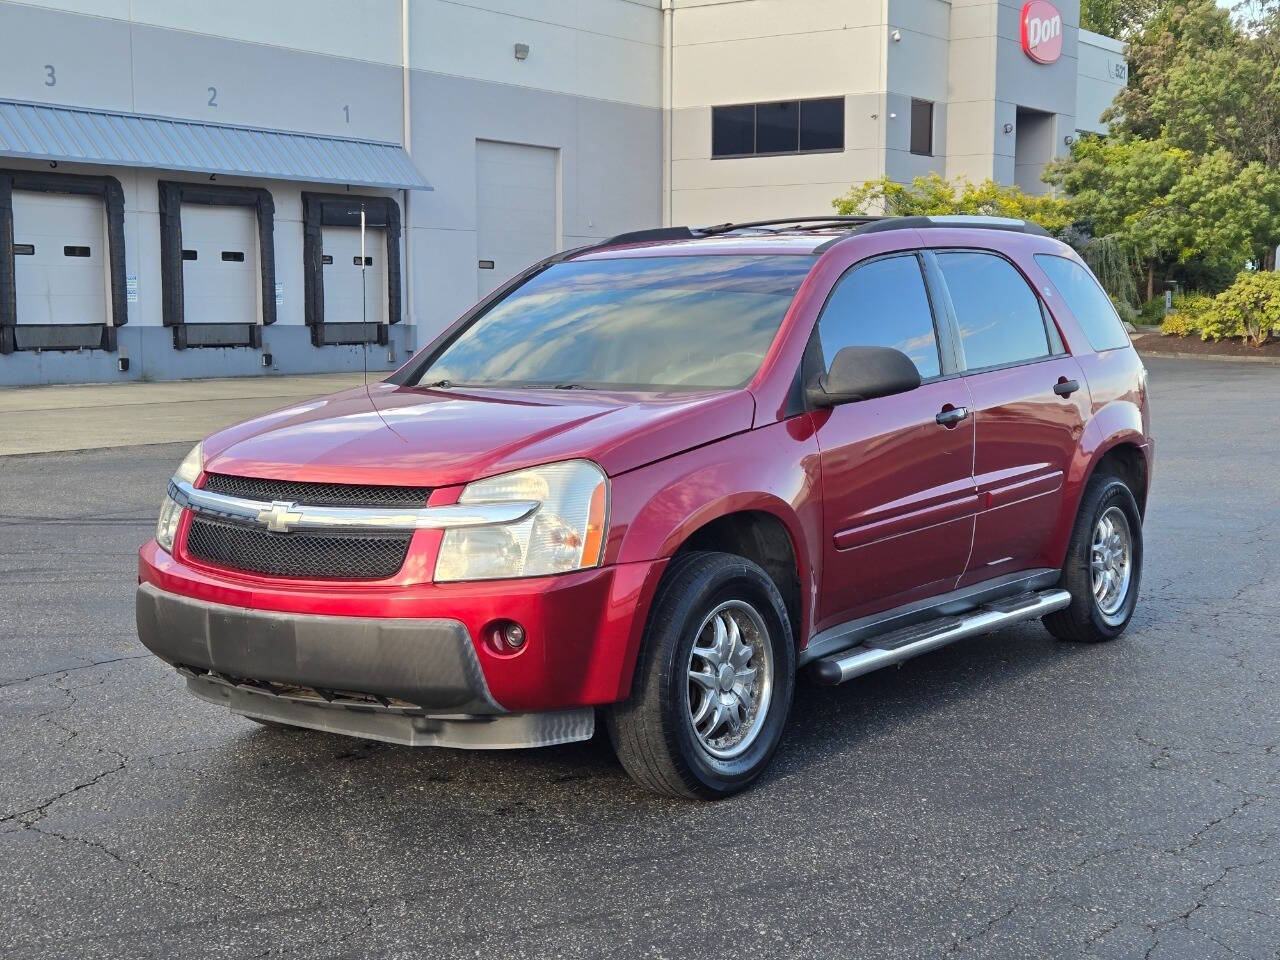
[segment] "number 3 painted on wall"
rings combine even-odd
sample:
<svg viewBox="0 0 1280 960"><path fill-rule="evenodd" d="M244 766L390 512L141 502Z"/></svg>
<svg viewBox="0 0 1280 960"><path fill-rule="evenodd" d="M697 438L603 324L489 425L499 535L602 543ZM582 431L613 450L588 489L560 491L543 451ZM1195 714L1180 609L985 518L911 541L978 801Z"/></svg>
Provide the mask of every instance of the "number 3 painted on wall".
<svg viewBox="0 0 1280 960"><path fill-rule="evenodd" d="M43 65L46 72L45 86L50 87L55 86L57 81L55 69L54 65Z"/></svg>

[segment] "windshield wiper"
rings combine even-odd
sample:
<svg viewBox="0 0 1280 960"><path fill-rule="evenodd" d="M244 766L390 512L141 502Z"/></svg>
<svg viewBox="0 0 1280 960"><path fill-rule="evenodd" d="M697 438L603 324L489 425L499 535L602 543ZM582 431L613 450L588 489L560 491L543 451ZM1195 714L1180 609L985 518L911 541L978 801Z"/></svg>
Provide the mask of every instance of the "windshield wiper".
<svg viewBox="0 0 1280 960"><path fill-rule="evenodd" d="M423 385L424 388L429 389L448 389L457 385L447 379L442 379L437 381Z"/></svg>

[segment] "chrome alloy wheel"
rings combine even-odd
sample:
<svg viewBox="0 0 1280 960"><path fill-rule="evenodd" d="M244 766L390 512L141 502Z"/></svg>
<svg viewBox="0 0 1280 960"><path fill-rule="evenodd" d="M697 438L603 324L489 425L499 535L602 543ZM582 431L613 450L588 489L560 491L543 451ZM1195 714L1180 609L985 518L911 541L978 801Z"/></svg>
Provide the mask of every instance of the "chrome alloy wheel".
<svg viewBox="0 0 1280 960"><path fill-rule="evenodd" d="M730 600L719 605L705 618L697 632L688 663L689 720L696 738L704 750L713 757L722 760L732 759L746 751L756 739L768 714L773 684L773 652L767 627L756 609L744 601Z"/></svg>
<svg viewBox="0 0 1280 960"><path fill-rule="evenodd" d="M1120 507L1112 506L1103 513L1096 524L1091 543L1090 558L1094 599L1103 618L1113 624L1123 619L1122 612L1127 599L1132 578L1133 542L1128 518Z"/></svg>

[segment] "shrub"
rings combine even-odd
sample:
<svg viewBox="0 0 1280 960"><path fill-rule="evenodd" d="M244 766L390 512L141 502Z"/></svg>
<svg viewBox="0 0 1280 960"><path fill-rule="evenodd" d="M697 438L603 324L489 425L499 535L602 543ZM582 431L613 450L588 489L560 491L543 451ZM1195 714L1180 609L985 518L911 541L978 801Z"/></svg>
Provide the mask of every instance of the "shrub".
<svg viewBox="0 0 1280 960"><path fill-rule="evenodd" d="M1172 312L1164 317L1161 327L1161 333L1165 335L1188 336L1203 329L1205 315L1213 306L1213 297L1199 293L1175 294L1172 304Z"/></svg>
<svg viewBox="0 0 1280 960"><path fill-rule="evenodd" d="M1214 299L1212 308L1203 316L1202 337L1208 341L1242 336L1246 343L1259 346L1266 341L1274 329L1280 326L1280 271L1244 271L1239 274L1234 283Z"/></svg>
<svg viewBox="0 0 1280 960"><path fill-rule="evenodd" d="M1110 300L1117 313L1124 322L1131 325L1136 324L1138 320L1138 312L1131 304L1124 300L1111 296Z"/></svg>
<svg viewBox="0 0 1280 960"><path fill-rule="evenodd" d="M1139 309L1139 315L1143 324L1160 324L1164 316L1164 296L1161 294L1144 302Z"/></svg>

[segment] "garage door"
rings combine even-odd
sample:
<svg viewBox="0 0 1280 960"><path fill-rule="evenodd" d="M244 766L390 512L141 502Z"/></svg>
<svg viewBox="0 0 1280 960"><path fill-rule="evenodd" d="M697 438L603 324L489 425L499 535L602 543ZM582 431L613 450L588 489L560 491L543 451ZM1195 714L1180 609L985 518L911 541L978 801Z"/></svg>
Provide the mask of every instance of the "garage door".
<svg viewBox="0 0 1280 960"><path fill-rule="evenodd" d="M101 198L17 191L12 194L16 280L16 316L18 324L109 324L108 292L109 284L104 205Z"/></svg>
<svg viewBox="0 0 1280 960"><path fill-rule="evenodd" d="M367 227L365 239L365 275L362 282L360 230L352 227L324 226L322 237L322 268L324 299L324 318L327 323L387 323L386 234L383 228Z"/></svg>
<svg viewBox="0 0 1280 960"><path fill-rule="evenodd" d="M214 323L259 323L261 276L258 261L257 219L254 210L245 207L184 204L181 209L183 280L183 320L189 324Z"/></svg>
<svg viewBox="0 0 1280 960"><path fill-rule="evenodd" d="M482 297L531 264L556 252L558 215L557 156L556 149L488 141L477 141L476 166L477 206L478 293Z"/></svg>

